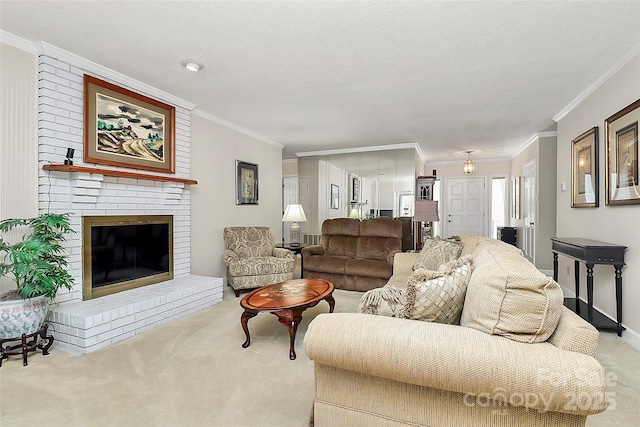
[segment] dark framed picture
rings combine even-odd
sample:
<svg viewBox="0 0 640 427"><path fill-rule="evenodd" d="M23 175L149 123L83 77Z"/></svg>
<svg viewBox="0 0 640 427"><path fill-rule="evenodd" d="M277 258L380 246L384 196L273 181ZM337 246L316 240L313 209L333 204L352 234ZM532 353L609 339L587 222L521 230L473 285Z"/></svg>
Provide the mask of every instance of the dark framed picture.
<svg viewBox="0 0 640 427"><path fill-rule="evenodd" d="M358 202L360 198L360 181L358 177L352 177L351 182L351 190L352 188L351 197L351 202Z"/></svg>
<svg viewBox="0 0 640 427"><path fill-rule="evenodd" d="M339 209L339 186L334 184L331 184L331 209Z"/></svg>
<svg viewBox="0 0 640 427"><path fill-rule="evenodd" d="M606 156L606 181L607 205L640 204L640 190L638 164L638 124L640 120L640 99L605 120Z"/></svg>
<svg viewBox="0 0 640 427"><path fill-rule="evenodd" d="M238 205L258 205L258 165L242 161L236 160L236 192L237 196L236 203Z"/></svg>
<svg viewBox="0 0 640 427"><path fill-rule="evenodd" d="M591 207L599 207L599 202L598 143L598 127L593 127L572 140L572 208Z"/></svg>
<svg viewBox="0 0 640 427"><path fill-rule="evenodd" d="M170 173L175 173L175 107L90 76L84 74L84 162Z"/></svg>

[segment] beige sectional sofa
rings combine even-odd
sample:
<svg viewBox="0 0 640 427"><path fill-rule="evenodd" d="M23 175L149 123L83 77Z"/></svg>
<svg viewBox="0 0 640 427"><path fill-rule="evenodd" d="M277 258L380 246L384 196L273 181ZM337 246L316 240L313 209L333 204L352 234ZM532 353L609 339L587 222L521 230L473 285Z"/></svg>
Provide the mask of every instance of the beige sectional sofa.
<svg viewBox="0 0 640 427"><path fill-rule="evenodd" d="M472 255L474 266L467 288L460 326L359 313L321 314L312 321L305 336L304 346L308 356L315 363L315 394L312 423L317 427L332 426L509 426L584 426L588 415L604 411L608 407L603 368L595 358L598 336L597 330L562 305L561 291L555 282L541 274L522 255L518 248L490 239L463 235L463 254ZM406 284L418 254L402 253L395 255L393 275L387 284L403 288Z"/></svg>

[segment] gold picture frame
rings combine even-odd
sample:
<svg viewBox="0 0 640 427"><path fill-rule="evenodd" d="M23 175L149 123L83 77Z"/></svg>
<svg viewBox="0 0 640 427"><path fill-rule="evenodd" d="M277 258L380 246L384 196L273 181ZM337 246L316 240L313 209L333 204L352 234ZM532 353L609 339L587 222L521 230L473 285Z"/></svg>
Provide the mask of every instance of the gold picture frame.
<svg viewBox="0 0 640 427"><path fill-rule="evenodd" d="M572 140L572 208L593 208L599 206L599 175L598 168L599 164L598 157L598 127L597 126L588 130Z"/></svg>
<svg viewBox="0 0 640 427"><path fill-rule="evenodd" d="M606 205L617 205L640 204L640 188L638 162L638 124L640 120L640 99L604 120L605 121L606 157Z"/></svg>
<svg viewBox="0 0 640 427"><path fill-rule="evenodd" d="M88 75L84 75L84 148L83 159L85 163L92 163L169 173L175 173L175 107L169 105Z"/></svg>

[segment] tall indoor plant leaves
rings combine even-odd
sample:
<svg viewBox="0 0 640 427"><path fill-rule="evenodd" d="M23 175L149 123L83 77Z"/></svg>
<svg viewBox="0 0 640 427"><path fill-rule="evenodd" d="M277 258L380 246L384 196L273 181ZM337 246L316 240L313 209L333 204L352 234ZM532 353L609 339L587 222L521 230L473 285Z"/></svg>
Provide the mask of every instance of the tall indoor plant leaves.
<svg viewBox="0 0 640 427"><path fill-rule="evenodd" d="M76 233L71 227L69 221L69 214L58 214L46 213L34 218L20 219L8 219L0 221L0 275L12 277L15 281L18 293L21 298L26 299L43 295L53 300L60 288L72 289L74 280L67 270L68 260L65 248L59 244L65 240L65 234ZM27 231L17 243L10 244L3 235L12 230L26 226Z"/></svg>

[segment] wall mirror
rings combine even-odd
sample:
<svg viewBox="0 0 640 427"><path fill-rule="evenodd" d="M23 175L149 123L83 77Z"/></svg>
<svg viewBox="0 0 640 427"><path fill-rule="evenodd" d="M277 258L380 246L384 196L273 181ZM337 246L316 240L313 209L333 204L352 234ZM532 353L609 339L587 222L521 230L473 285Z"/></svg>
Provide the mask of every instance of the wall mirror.
<svg viewBox="0 0 640 427"><path fill-rule="evenodd" d="M304 225L306 233L319 233L323 221L328 218L348 217L362 219L384 216L389 217L400 217L413 212L413 204L415 188L415 166L419 157L413 148L404 149L303 157L299 159L299 174L308 184L307 188L301 188L300 199L304 206L308 221ZM334 200L336 192L334 185L338 187L338 201Z"/></svg>

